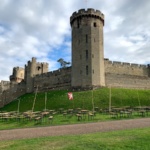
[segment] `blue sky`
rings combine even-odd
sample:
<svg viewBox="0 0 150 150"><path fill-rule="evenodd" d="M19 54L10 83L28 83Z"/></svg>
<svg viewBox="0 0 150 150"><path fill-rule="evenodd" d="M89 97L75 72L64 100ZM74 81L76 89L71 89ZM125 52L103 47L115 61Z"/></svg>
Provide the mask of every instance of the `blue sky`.
<svg viewBox="0 0 150 150"><path fill-rule="evenodd" d="M113 61L118 61L141 64L150 64L150 15L149 11L150 5L150 0L104 0L106 1L98 0L87 0L87 5L85 0L64 0L66 1L54 0L0 0L0 69L0 80L9 80L9 76L12 74L12 69L17 66L24 67L28 60L31 60L32 57L36 57L38 62L49 62L49 71L55 70L59 68L59 64L57 61L60 57L67 61L71 61L71 36L70 17L73 12L86 7L100 10L105 15L104 38L104 52L105 58L108 58Z"/></svg>

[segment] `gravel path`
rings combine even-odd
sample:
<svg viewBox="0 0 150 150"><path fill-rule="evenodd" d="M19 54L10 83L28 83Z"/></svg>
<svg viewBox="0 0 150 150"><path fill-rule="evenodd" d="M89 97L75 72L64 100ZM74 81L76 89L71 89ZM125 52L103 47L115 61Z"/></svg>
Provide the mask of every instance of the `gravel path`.
<svg viewBox="0 0 150 150"><path fill-rule="evenodd" d="M104 132L116 130L120 130L137 128L150 127L150 118L142 118L142 119L124 120L112 121L104 122L92 123L80 124L66 125L56 126L42 127L32 128L18 129L4 130L0 131L0 140L8 140L17 139L34 138L48 136L52 136L69 135L73 135L90 133L99 132Z"/></svg>

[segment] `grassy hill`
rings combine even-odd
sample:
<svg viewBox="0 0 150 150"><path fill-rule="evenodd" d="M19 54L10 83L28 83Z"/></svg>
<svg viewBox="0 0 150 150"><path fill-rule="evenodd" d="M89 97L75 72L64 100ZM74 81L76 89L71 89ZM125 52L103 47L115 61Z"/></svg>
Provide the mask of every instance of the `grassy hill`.
<svg viewBox="0 0 150 150"><path fill-rule="evenodd" d="M65 90L51 91L47 92L47 100L46 109L54 109L65 108L63 109L75 108L92 109L92 94L93 96L94 107L104 108L108 107L109 103L110 89L106 88L102 88L97 90L89 91L83 91L73 92L73 94L74 100L70 101L69 99L68 101L67 93L70 91ZM112 88L111 91L112 106L122 107L123 106L132 106L130 107L139 106L150 106L150 90L140 90L126 89L122 89ZM17 111L18 107L18 100L20 100L20 112L21 112L32 109L33 103L35 96L34 92L33 94L26 94L20 97L16 100L2 108L0 110L15 111ZM45 92L38 92L37 95L35 103L34 111L40 111L44 109L45 109Z"/></svg>

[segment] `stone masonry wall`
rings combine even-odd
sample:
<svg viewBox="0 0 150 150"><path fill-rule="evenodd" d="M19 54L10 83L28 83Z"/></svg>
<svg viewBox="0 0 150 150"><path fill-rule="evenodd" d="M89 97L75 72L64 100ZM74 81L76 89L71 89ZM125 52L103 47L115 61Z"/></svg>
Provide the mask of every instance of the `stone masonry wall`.
<svg viewBox="0 0 150 150"><path fill-rule="evenodd" d="M24 83L14 84L10 83L10 85L9 89L3 90L1 94L0 92L0 108L13 101L18 99L18 97L26 93L26 87Z"/></svg>
<svg viewBox="0 0 150 150"><path fill-rule="evenodd" d="M106 82L106 86L118 87L129 88L135 88L150 89L150 69L148 65L130 64L131 63L117 62L112 62L108 60L105 59L105 72Z"/></svg>
<svg viewBox="0 0 150 150"><path fill-rule="evenodd" d="M51 72L45 73L41 75L36 75L34 78L34 89L35 91L38 85L38 91L45 91L55 89L69 89L71 86L71 67L67 67L69 68L65 68Z"/></svg>

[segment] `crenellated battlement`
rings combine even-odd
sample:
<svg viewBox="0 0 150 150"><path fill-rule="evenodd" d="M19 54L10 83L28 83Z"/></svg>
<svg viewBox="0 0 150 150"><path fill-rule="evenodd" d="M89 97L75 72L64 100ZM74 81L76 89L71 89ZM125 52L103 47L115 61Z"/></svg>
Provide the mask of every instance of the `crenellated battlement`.
<svg viewBox="0 0 150 150"><path fill-rule="evenodd" d="M38 79L36 78L50 77L54 76L63 75L64 73L64 75L70 72L71 72L71 67L66 67L68 68L64 68L52 71L45 73L36 75L35 78Z"/></svg>
<svg viewBox="0 0 150 150"><path fill-rule="evenodd" d="M123 75L126 79L127 80L129 76L134 76L136 79L136 77L145 78L149 78L150 76L150 69L149 65L140 64L130 63L125 62L113 61L108 60L110 59L105 59L105 74L121 75Z"/></svg>
<svg viewBox="0 0 150 150"><path fill-rule="evenodd" d="M29 67L33 66L33 65L42 67L47 68L48 68L49 64L46 62L37 62L35 56L34 58L33 56L32 61L28 61L27 65L25 65L25 67Z"/></svg>
<svg viewBox="0 0 150 150"><path fill-rule="evenodd" d="M20 70L24 70L24 68L18 66L16 67L15 67L12 69L17 71Z"/></svg>
<svg viewBox="0 0 150 150"><path fill-rule="evenodd" d="M113 61L108 60L110 59L105 59L105 64L107 64L115 66L120 66L124 67L122 66L126 67L130 67L135 68L133 67L138 68L149 68L149 65L140 64L130 63L125 62Z"/></svg>
<svg viewBox="0 0 150 150"><path fill-rule="evenodd" d="M96 10L94 9L90 8L86 10L85 9L81 9L77 12L74 12L70 18L70 24L72 24L76 18L77 19L79 17L84 17L84 16L97 18L101 20L103 23L104 25L104 14L99 11L100 10Z"/></svg>
<svg viewBox="0 0 150 150"><path fill-rule="evenodd" d="M28 61L28 65L31 64L31 61Z"/></svg>
<svg viewBox="0 0 150 150"><path fill-rule="evenodd" d="M38 62L35 64L40 65L48 65L48 63L44 62Z"/></svg>

